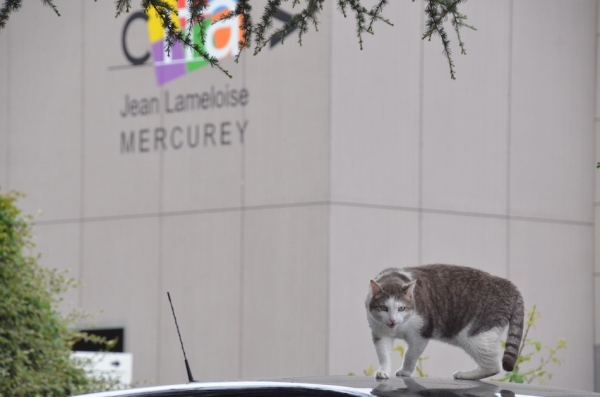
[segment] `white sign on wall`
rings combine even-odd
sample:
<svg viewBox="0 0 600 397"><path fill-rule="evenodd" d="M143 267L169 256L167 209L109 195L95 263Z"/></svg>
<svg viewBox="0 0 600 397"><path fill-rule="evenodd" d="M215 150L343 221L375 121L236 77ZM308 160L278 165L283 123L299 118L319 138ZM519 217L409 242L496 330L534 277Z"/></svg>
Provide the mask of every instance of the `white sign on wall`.
<svg viewBox="0 0 600 397"><path fill-rule="evenodd" d="M71 354L72 358L80 360L83 364L83 368L89 373L96 377L105 377L118 380L120 384L129 385L132 381L132 364L133 358L132 353L120 353L98 352L77 351Z"/></svg>

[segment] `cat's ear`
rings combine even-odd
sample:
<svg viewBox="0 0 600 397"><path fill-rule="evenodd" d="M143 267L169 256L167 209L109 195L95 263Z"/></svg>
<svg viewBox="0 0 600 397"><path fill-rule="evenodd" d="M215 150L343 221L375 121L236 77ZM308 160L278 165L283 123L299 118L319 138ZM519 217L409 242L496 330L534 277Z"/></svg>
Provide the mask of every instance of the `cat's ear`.
<svg viewBox="0 0 600 397"><path fill-rule="evenodd" d="M410 283L404 286L403 289L404 293L407 298L412 299L415 286L416 286L416 281L418 280L415 280Z"/></svg>
<svg viewBox="0 0 600 397"><path fill-rule="evenodd" d="M370 284L372 295L373 296L375 296L383 292L383 290L381 286L376 282L374 280L370 280Z"/></svg>

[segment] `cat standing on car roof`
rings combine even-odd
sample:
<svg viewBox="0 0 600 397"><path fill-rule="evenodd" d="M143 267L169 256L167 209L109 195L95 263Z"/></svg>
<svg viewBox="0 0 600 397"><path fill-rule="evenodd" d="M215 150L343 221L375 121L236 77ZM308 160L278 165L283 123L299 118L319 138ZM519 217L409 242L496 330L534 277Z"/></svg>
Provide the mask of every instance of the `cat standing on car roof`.
<svg viewBox="0 0 600 397"><path fill-rule="evenodd" d="M379 362L379 367L375 374L376 379L388 379L391 371L391 357L394 339L404 339L408 346L402 367L396 372L396 376L410 376L430 338L463 348L479 366L471 371L453 373L456 379L480 379L499 374L501 367L508 372L513 370L517 360L518 350L523 333L524 307L521 294L510 281L473 268L437 264L423 266L402 268L389 268L380 273L371 281L366 300L367 316ZM500 337L508 325L508 333L503 356L500 361Z"/></svg>

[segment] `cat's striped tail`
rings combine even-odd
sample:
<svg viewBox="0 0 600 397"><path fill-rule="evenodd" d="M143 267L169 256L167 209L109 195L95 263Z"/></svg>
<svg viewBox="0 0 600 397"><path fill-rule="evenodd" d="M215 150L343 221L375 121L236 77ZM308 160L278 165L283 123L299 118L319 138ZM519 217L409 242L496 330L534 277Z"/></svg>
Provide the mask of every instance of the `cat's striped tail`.
<svg viewBox="0 0 600 397"><path fill-rule="evenodd" d="M508 372L513 371L516 364L523 332L524 322L524 303L521 294L517 292L518 295L514 302L511 316L509 322L508 330L504 354L502 360L503 369Z"/></svg>

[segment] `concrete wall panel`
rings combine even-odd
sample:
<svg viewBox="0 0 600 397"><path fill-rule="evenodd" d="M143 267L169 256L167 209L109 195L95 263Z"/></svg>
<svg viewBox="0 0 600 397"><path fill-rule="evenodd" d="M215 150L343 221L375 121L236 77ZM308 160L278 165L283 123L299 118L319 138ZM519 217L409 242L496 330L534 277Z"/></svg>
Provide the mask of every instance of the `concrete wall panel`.
<svg viewBox="0 0 600 397"><path fill-rule="evenodd" d="M595 321L594 328L594 342L596 346L600 345L600 292L599 294L600 288L600 277L595 276L594 279L594 293L595 297L594 302L594 317ZM595 375L597 371L595 369L594 373Z"/></svg>
<svg viewBox="0 0 600 397"><path fill-rule="evenodd" d="M596 165L600 160L600 118L595 123L595 149L596 147L595 155ZM594 205L597 206L600 204L600 170L597 169L594 173L595 175L595 188Z"/></svg>
<svg viewBox="0 0 600 397"><path fill-rule="evenodd" d="M244 215L243 311L242 360L242 378L276 377L280 376L325 375L327 371L327 262L328 210L326 206L307 206L291 208L275 208L247 211Z"/></svg>
<svg viewBox="0 0 600 397"><path fill-rule="evenodd" d="M512 121L511 134L511 175L510 207L512 215L584 221L590 222L593 216L590 198L593 194L594 150L593 138L595 55L595 36L588 33L596 30L596 1L567 2L514 2L513 62L511 106ZM531 23L531 15L535 15L536 24Z"/></svg>
<svg viewBox="0 0 600 397"><path fill-rule="evenodd" d="M374 25L375 35L364 34L363 48L361 52L355 32L354 14L350 11L346 19L337 10L333 10L333 23L331 55L332 63L331 131L332 137L331 168L331 197L333 201L414 207L418 206L419 140L419 113L420 33L421 7L419 3L401 2L391 2L385 9L385 14L396 26L390 27L379 21Z"/></svg>
<svg viewBox="0 0 600 397"><path fill-rule="evenodd" d="M598 87L598 85L596 85L596 101L595 117L598 118L600 117L600 101L597 100L600 98L600 91ZM596 65L600 65L599 59L600 57L600 51L598 51L598 47L600 46L600 41L599 43L597 39L596 44ZM596 68L596 81L600 81L600 68Z"/></svg>
<svg viewBox="0 0 600 397"><path fill-rule="evenodd" d="M9 74L10 66L8 61L10 52L9 45L9 41L8 37L10 33L9 29L5 28L3 33L0 37L0 58L5 61L0 62L0 188L4 191L9 189L8 183L9 179L9 157L10 153L9 140L9 120L8 118L10 106L10 95Z"/></svg>
<svg viewBox="0 0 600 397"><path fill-rule="evenodd" d="M508 102L510 3L505 1L495 1L482 3L473 2L465 4L463 12L469 15L468 23L476 25L478 31L463 29L461 36L468 52L467 56L461 54L456 36L448 26L456 72L456 80L451 80L448 64L441 52L443 47L438 37L424 43L423 112L423 208L481 213L506 214L507 139L508 129Z"/></svg>
<svg viewBox="0 0 600 397"><path fill-rule="evenodd" d="M371 333L367 323L364 302L368 287L368 282L382 270L388 267L400 267L414 265L418 260L418 216L417 212L343 206L336 205L331 208L330 288L329 299L329 374L347 374L351 372L360 375L371 365L377 366L377 357L371 341ZM400 359L396 356L395 365L400 365Z"/></svg>
<svg viewBox="0 0 600 397"><path fill-rule="evenodd" d="M246 117L249 123L244 158L245 180L245 202L247 206L312 202L327 200L329 191L328 159L330 146L329 130L330 70L330 50L329 37L331 33L330 10L326 7L319 19L323 21L318 33L311 29L303 38L303 46L299 46L294 32L287 39L284 45L278 44L272 48L268 46L256 57L248 57L245 73L250 100L246 110ZM283 8L289 13L296 12L288 6Z"/></svg>
<svg viewBox="0 0 600 397"><path fill-rule="evenodd" d="M159 302L163 303L162 296L158 296L157 292L159 285L159 218L89 222L84 225L83 246L84 266L80 275L85 282L82 294L82 307L94 314L91 325L98 328L119 326L125 328L124 351L133 353L133 382L158 383L158 341Z"/></svg>
<svg viewBox="0 0 600 397"><path fill-rule="evenodd" d="M438 214L424 213L423 217L422 264L445 263L466 266L477 268L501 277L507 277L507 236L506 232L507 221L503 219L465 216L445 214Z"/></svg>
<svg viewBox="0 0 600 397"><path fill-rule="evenodd" d="M600 206L595 206L594 209L595 213L594 228L594 237L595 253L599 253L600 247L600 242L598 237L600 237ZM600 275L600 259L598 254L595 254L595 262L594 271L597 276Z"/></svg>
<svg viewBox="0 0 600 397"><path fill-rule="evenodd" d="M160 316L159 384L180 383L187 381L183 357L166 292L170 292L176 312L189 363L196 380L209 381L235 379L239 377L240 365L241 307L241 245L240 240L241 212L228 212L193 215L164 217L163 221L162 258L159 301Z"/></svg>
<svg viewBox="0 0 600 397"><path fill-rule="evenodd" d="M543 317L536 322L536 328L530 332L530 338L541 341L544 346L554 346L560 337L564 337L567 342L567 348L560 351L559 357L566 361L560 366L553 366L547 369L553 374L552 384L592 391L593 385L593 295L593 278L592 253L591 249L593 234L592 228L588 226L568 225L515 221L511 223L510 238L510 278L521 290L528 311L536 304Z"/></svg>
<svg viewBox="0 0 600 397"><path fill-rule="evenodd" d="M156 150L154 139L155 128L161 127L160 111L165 107L156 82L153 66L132 67L125 57L121 44L121 36L128 17L114 18L114 6L109 3L85 3L86 16L85 33L86 37L85 58L85 114L84 159L85 179L83 193L86 217L99 217L155 213L159 212L160 192L160 151ZM140 21L133 21L128 30L130 51L139 54L148 50L149 44L145 25ZM154 108L145 115L125 113L126 102L148 100L156 98L161 102L158 113ZM129 135L134 133L134 151L124 151L121 134L125 134L125 142L129 144Z"/></svg>
<svg viewBox="0 0 600 397"><path fill-rule="evenodd" d="M80 105L82 98L82 69L81 4L74 4L61 10L63 16L59 18L50 8L27 2L20 11L11 15L9 43L10 49L10 104L11 112L8 116L10 128L10 172L8 185L13 189L31 194L20 203L26 213L36 213L41 210L44 214L43 220L72 219L80 216L81 146L82 115ZM35 21L34 29L30 21Z"/></svg>
<svg viewBox="0 0 600 397"><path fill-rule="evenodd" d="M249 141L257 131L253 127L253 121L245 117L245 106L238 105L219 108L195 109L182 113L164 113L164 125L169 135L169 145L164 154L163 191L164 211L179 211L239 207L241 202L243 165L244 133ZM219 70L208 67L194 72L165 86L163 94L169 93L172 102L177 95L184 95L223 92L230 93L234 90L237 97L245 89L243 63L235 64L232 57L223 60L223 66L234 76L231 80ZM179 126L182 132L175 132Z"/></svg>

